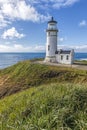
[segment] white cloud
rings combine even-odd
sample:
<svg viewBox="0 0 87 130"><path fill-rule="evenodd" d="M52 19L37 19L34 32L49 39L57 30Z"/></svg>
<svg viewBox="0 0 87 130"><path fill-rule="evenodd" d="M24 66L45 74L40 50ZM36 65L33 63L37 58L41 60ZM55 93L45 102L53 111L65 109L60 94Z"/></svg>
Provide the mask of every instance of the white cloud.
<svg viewBox="0 0 87 130"><path fill-rule="evenodd" d="M6 41L5 44L7 45L12 44L8 41Z"/></svg>
<svg viewBox="0 0 87 130"><path fill-rule="evenodd" d="M68 50L73 49L74 49L76 53L77 52L87 52L87 44L81 44L83 45L79 44L81 45L76 44L78 45L70 45L72 46L64 45L60 45L59 44L58 49L65 49L63 50L70 49Z"/></svg>
<svg viewBox="0 0 87 130"><path fill-rule="evenodd" d="M0 26L2 27L6 26L9 22L10 20L10 23L16 19L17 20L27 20L35 22L43 21L48 20L49 16L50 15L44 15L39 13L35 7L31 5L27 0L27 2L24 0L0 0Z"/></svg>
<svg viewBox="0 0 87 130"><path fill-rule="evenodd" d="M4 19L4 17L1 13L0 15L0 28L8 26L6 25L11 23L11 22Z"/></svg>
<svg viewBox="0 0 87 130"><path fill-rule="evenodd" d="M14 28L16 27L13 27L9 29L4 32L1 37L4 39L8 39L19 38L19 39L25 36L24 35L24 34L17 33L19 32Z"/></svg>
<svg viewBox="0 0 87 130"><path fill-rule="evenodd" d="M42 14L41 12L41 8L42 10L44 6L46 10L46 8L49 9L56 8L58 9L62 7L66 7L74 4L80 0L0 0L0 27L4 27L7 26L7 25L15 20L27 20L35 22L39 22L42 21L40 22L47 21L49 19L50 15L46 13L46 12L45 10Z"/></svg>
<svg viewBox="0 0 87 130"><path fill-rule="evenodd" d="M0 47L0 52L45 52L45 46L43 45L27 46L25 47L24 45L18 44L13 44L13 45L9 43L10 44L1 44Z"/></svg>
<svg viewBox="0 0 87 130"><path fill-rule="evenodd" d="M58 42L63 42L65 39L62 37L61 36L58 40L60 41Z"/></svg>
<svg viewBox="0 0 87 130"><path fill-rule="evenodd" d="M34 7L29 4L27 5L25 1L23 0L21 1L17 0L17 2L15 1L16 2L11 2L4 4L3 3L2 10L2 11L5 16L8 16L12 19L16 19L14 18L18 19L27 20L38 22L37 21L46 19L46 17L38 13Z"/></svg>
<svg viewBox="0 0 87 130"><path fill-rule="evenodd" d="M67 37L66 36L64 37L58 37L58 43L60 44L65 42L66 40L67 42Z"/></svg>
<svg viewBox="0 0 87 130"><path fill-rule="evenodd" d="M31 51L31 47L25 47L19 44L9 45L5 45L1 44L0 47L0 52L29 52L30 49Z"/></svg>
<svg viewBox="0 0 87 130"><path fill-rule="evenodd" d="M45 52L45 45L38 45L32 46L28 45L30 46L26 46L19 44L12 44L8 43L10 44L0 44L0 52ZM87 52L87 44L83 44L81 45L70 45L72 46L64 45L58 45L58 49L63 49L65 50L68 49L66 50L70 49L68 50L73 49L76 51L74 52Z"/></svg>
<svg viewBox="0 0 87 130"><path fill-rule="evenodd" d="M79 24L80 28L81 27L87 26L87 21L86 20L82 20Z"/></svg>
<svg viewBox="0 0 87 130"><path fill-rule="evenodd" d="M39 51L41 52L45 51L45 46L43 45L37 45L34 47L34 51L38 51L37 52Z"/></svg>
<svg viewBox="0 0 87 130"><path fill-rule="evenodd" d="M53 5L54 8L59 8L57 9L64 7L70 6L74 4L80 0L56 0L54 4Z"/></svg>
<svg viewBox="0 0 87 130"><path fill-rule="evenodd" d="M44 4L44 7L50 8L54 8L58 9L62 7L65 7L70 6L74 4L79 1L81 0L31 0L33 1L29 0L28 0L29 2L35 5L39 5L41 7L42 5L42 9Z"/></svg>

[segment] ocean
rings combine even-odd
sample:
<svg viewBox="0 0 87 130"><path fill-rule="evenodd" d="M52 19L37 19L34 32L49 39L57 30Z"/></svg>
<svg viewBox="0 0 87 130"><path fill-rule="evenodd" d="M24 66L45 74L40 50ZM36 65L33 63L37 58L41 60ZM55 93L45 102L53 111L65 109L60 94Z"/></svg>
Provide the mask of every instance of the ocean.
<svg viewBox="0 0 87 130"><path fill-rule="evenodd" d="M0 53L0 69L2 69L15 64L20 61L33 59L36 58L44 58L45 57L45 53ZM74 55L75 60L87 60L87 53L75 53L75 57Z"/></svg>

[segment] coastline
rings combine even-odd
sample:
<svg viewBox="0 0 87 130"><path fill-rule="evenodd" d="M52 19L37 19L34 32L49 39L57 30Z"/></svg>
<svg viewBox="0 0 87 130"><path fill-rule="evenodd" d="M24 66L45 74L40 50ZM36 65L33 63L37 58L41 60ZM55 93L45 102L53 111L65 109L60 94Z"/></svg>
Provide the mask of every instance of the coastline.
<svg viewBox="0 0 87 130"><path fill-rule="evenodd" d="M42 52L38 53L0 53L0 69L3 69L11 66L21 61L27 60L31 60L39 58L45 58L45 53L44 52L40 53ZM74 55L75 59L76 60L83 61L81 60L87 61L87 53L75 53L75 57Z"/></svg>

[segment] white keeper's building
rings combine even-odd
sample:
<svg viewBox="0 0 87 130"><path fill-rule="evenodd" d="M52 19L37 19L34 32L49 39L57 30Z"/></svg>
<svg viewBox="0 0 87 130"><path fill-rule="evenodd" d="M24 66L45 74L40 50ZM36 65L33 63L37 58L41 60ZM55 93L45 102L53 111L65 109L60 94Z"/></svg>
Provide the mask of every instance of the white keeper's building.
<svg viewBox="0 0 87 130"><path fill-rule="evenodd" d="M74 50L73 49L71 50L61 50L63 49L58 50L57 47L57 42L58 34L57 23L53 18L52 16L52 18L48 23L48 27L46 31L47 35L46 51L45 63L46 62L51 62L63 64L73 64L74 60Z"/></svg>

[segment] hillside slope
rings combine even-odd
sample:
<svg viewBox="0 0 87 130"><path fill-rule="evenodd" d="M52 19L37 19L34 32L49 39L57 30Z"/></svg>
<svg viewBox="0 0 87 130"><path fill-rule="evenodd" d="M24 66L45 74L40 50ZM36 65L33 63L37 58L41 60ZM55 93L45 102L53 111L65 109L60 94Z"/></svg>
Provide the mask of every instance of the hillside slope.
<svg viewBox="0 0 87 130"><path fill-rule="evenodd" d="M87 87L86 82L87 84L87 71L72 69L74 68L68 68L56 66L50 66L38 64L33 63L35 62L28 61L24 61L2 70L0 70L0 98L4 98L0 100L0 130L64 130L87 130Z"/></svg>
<svg viewBox="0 0 87 130"><path fill-rule="evenodd" d="M0 130L87 130L87 86L77 85L69 83L65 84L60 83L52 83L49 85L43 85L36 87L31 88L22 92L15 94L0 100Z"/></svg>
<svg viewBox="0 0 87 130"><path fill-rule="evenodd" d="M53 82L51 83L60 82L65 82L82 83L86 83L87 81L87 71L78 70L71 68L58 67L54 66L50 66L38 64L36 64L30 61L22 61L24 62L20 62L8 68L1 70L0 71L0 98L1 98L8 95L15 93L22 90L27 89L33 86L37 86L43 84L47 84Z"/></svg>

